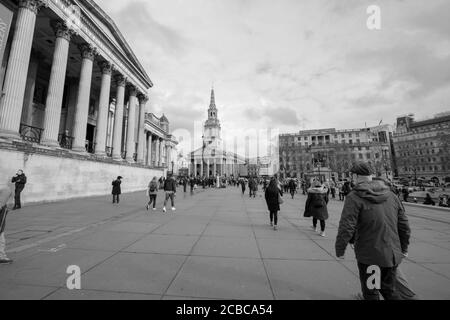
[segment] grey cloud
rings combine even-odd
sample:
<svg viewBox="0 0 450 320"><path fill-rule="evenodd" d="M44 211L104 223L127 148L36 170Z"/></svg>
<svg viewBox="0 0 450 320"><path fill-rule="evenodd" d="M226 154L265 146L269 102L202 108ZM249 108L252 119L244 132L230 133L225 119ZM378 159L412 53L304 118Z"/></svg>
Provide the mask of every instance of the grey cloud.
<svg viewBox="0 0 450 320"><path fill-rule="evenodd" d="M140 41L146 42L150 48L157 46L161 47L164 51L173 55L178 55L186 49L187 41L175 30L167 26L156 21L148 10L144 1L133 1L123 8L117 16L117 21L121 28L127 35L130 38Z"/></svg>

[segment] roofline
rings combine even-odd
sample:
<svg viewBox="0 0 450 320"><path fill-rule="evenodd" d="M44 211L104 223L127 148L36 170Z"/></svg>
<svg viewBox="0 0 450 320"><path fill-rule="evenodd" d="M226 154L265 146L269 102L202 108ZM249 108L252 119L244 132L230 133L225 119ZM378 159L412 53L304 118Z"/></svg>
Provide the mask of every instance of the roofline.
<svg viewBox="0 0 450 320"><path fill-rule="evenodd" d="M145 70L139 61L131 48L121 33L119 29L115 23L103 9L93 0L82 0L83 4L88 7L95 10L93 12L100 21L105 22L108 28L114 36L118 37L127 51L125 52L131 56L125 56L131 63L135 65L145 80L147 81L150 88L153 87L153 83ZM74 1L80 1L76 0Z"/></svg>

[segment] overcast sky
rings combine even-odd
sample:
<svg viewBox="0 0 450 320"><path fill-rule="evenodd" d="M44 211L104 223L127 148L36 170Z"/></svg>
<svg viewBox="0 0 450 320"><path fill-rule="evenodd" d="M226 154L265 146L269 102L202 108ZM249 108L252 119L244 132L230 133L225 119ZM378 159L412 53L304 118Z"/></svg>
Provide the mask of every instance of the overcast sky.
<svg viewBox="0 0 450 320"><path fill-rule="evenodd" d="M171 129L183 128L192 131L195 121L205 121L209 102L211 85L214 84L220 119L225 130L237 133L250 128L260 129L275 128L282 132L290 133L304 129L327 128L352 128L377 125L381 121L394 124L397 115L415 113L417 118L424 118L450 109L450 0L387 0L383 1L345 0L198 0L95 0L112 17L152 79L154 87L150 92L149 110L159 115L164 112L171 123ZM381 31L369 31L366 25L368 6L374 4L381 7Z"/></svg>

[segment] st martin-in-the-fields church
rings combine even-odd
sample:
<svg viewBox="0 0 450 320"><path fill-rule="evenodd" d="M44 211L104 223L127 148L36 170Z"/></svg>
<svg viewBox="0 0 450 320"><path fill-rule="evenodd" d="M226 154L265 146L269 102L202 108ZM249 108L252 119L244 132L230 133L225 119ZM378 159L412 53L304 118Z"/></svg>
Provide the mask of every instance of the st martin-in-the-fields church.
<svg viewBox="0 0 450 320"><path fill-rule="evenodd" d="M221 137L221 127L218 115L218 110L215 103L215 97L214 88L211 91L211 96L210 105L208 109L208 118L204 124L203 135L203 145L204 146L190 153L191 164L189 169L191 175L205 177L217 176L228 177L234 176L236 178L239 174L240 166L245 165L246 159L238 154L225 150L223 141Z"/></svg>

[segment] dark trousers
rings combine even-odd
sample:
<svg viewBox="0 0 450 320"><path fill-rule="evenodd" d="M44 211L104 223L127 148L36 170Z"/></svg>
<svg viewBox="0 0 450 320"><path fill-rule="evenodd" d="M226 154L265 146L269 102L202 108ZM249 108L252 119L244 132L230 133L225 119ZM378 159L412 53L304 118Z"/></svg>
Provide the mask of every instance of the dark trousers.
<svg viewBox="0 0 450 320"><path fill-rule="evenodd" d="M156 206L156 201L157 195L155 194L151 194L149 195L150 201L148 203L149 208L152 204L153 202L153 208L157 207Z"/></svg>
<svg viewBox="0 0 450 320"><path fill-rule="evenodd" d="M400 300L400 297L396 289L396 277L397 267L388 268L382 267L380 268L381 272L380 286L381 288L380 290L374 289L369 289L367 285L367 281L372 274L368 274L367 270L370 266L360 263L358 263L361 285L363 296L365 300L380 300L380 292L385 300Z"/></svg>
<svg viewBox="0 0 450 320"><path fill-rule="evenodd" d="M119 203L120 201L118 193L117 195L115 195L113 193L113 203L117 203L115 202Z"/></svg>
<svg viewBox="0 0 450 320"><path fill-rule="evenodd" d="M164 207L165 207L169 199L171 200L171 204L173 208L174 206L174 197L175 197L174 193L172 193L166 192L165 200L164 203Z"/></svg>
<svg viewBox="0 0 450 320"><path fill-rule="evenodd" d="M324 232L326 227L326 224L325 220L320 220L321 230L323 232ZM317 225L319 219L315 218L313 218L313 225L316 229Z"/></svg>
<svg viewBox="0 0 450 320"><path fill-rule="evenodd" d="M277 225L278 221L278 211L273 211L275 212L270 212L270 221L274 223L275 227Z"/></svg>
<svg viewBox="0 0 450 320"><path fill-rule="evenodd" d="M16 187L15 192L15 204L14 208L21 208L21 192L23 191L24 187Z"/></svg>

